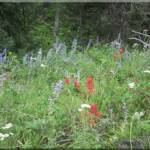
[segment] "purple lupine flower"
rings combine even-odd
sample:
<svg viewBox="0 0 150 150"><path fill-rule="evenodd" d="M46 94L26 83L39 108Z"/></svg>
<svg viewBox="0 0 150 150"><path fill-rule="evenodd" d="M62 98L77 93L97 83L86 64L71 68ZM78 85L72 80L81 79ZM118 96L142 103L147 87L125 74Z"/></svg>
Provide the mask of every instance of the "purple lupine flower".
<svg viewBox="0 0 150 150"><path fill-rule="evenodd" d="M4 49L2 55L3 53L3 60L6 60L6 56L7 50L6 48Z"/></svg>
<svg viewBox="0 0 150 150"><path fill-rule="evenodd" d="M7 49L6 47L3 51L3 55L6 55Z"/></svg>
<svg viewBox="0 0 150 150"><path fill-rule="evenodd" d="M3 61L3 55L4 54L0 53L0 63L4 62Z"/></svg>
<svg viewBox="0 0 150 150"><path fill-rule="evenodd" d="M54 87L54 94L58 96L59 96L59 95L61 92L63 86L63 82L64 81L60 80L57 82L56 83Z"/></svg>

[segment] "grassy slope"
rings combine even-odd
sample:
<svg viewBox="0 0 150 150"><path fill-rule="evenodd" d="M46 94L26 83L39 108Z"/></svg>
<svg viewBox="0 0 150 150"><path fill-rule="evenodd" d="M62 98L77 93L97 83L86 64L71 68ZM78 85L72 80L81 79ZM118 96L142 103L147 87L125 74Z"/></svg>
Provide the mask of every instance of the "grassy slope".
<svg viewBox="0 0 150 150"><path fill-rule="evenodd" d="M118 142L124 139L134 138L140 135L150 134L150 124L143 122L150 119L150 112L149 108L150 104L150 75L142 72L147 69L150 69L149 52L141 53L133 52L128 63L124 62L121 69L117 69L116 65L113 61L113 50L108 46L101 46L103 47L94 48L84 54L77 54L77 64L67 63L62 62L61 59L56 59L54 65L48 65L45 68L37 67L31 71L26 67L21 65L10 72L10 79L4 82L4 87L1 87L0 94L0 127L9 122L13 123L14 126L10 129L4 131L0 128L0 132L5 133L12 132L15 134L4 141L0 141L0 148L15 147L17 146L25 148L32 147L40 147L44 148L49 147L62 147L85 148L111 148L116 147ZM53 104L54 113L50 115L48 113L48 98L52 93L52 86L57 80L64 79L64 70L67 70L71 73L75 73L80 69L81 77L81 88L80 92L76 91L73 86L73 82L71 85L65 85L62 92L57 101ZM82 103L93 103L97 103L99 110L103 113L103 117L98 121L95 127L90 127L85 119L81 119L78 109ZM88 75L93 75L96 91L96 93L91 95L85 95L85 82ZM140 121L134 120L132 122L132 117L135 112L141 112L142 110L145 114ZM122 102L125 102L127 106L128 116L128 120L125 124L124 118L125 112L122 108ZM136 87L131 90L127 87L129 82L136 82ZM113 110L112 115L109 110L110 106ZM133 124L133 128L131 128L131 121ZM111 71L115 71L114 75Z"/></svg>

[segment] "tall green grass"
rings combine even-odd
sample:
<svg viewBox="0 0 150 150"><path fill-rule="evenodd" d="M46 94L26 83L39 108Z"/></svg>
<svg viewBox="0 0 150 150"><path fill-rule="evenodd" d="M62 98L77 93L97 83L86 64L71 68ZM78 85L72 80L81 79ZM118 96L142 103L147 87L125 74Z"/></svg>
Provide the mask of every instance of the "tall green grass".
<svg viewBox="0 0 150 150"><path fill-rule="evenodd" d="M4 82L4 86L0 90L0 133L12 132L15 134L0 142L0 148L13 148L17 147L28 148L57 148L62 147L67 148L116 148L119 142L125 139L130 140L135 139L139 136L144 136L150 133L150 129L149 125L150 121L150 111L149 107L150 103L150 74L142 72L145 70L150 69L150 62L149 60L150 52L138 52L131 49L130 60L127 62L123 60L121 69L117 67L113 59L113 49L107 45L102 45L104 46L95 47L84 53L85 54L77 53L72 55L66 54L71 57L69 61L64 61L64 55L53 53L46 58L43 57L42 62L33 64L32 68L27 65L23 65L22 63L12 66L9 72L9 78ZM58 98L52 106L53 108L53 113L49 115L48 110L49 103L48 100L49 96L53 96L53 85L59 80L64 80L64 74L66 70L71 74L75 74L80 70L80 81L81 87L80 91L75 90L73 82L69 85L64 84L62 91ZM103 113L102 118L99 119L95 126L91 127L85 118L81 118L80 113L78 109L82 103L88 103L86 104L96 103L98 107L99 111ZM96 93L90 94L86 94L86 78L90 75L94 76L94 85L96 89ZM144 116L139 120L134 120L132 119L135 112L144 112ZM1 129L8 122L12 123L13 127L7 130ZM135 88L129 90L128 83L135 82ZM126 103L127 114L123 108L123 103ZM47 67L41 67L40 64L45 64ZM124 120L125 115L128 115L127 117L127 121ZM148 144L145 148L150 148ZM130 136L132 131L132 137Z"/></svg>

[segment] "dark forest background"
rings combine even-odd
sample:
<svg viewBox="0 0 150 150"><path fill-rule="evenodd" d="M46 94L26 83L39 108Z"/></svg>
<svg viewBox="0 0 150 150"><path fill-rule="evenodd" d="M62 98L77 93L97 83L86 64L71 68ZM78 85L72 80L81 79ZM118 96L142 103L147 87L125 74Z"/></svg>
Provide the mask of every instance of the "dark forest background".
<svg viewBox="0 0 150 150"><path fill-rule="evenodd" d="M150 3L0 3L0 49L7 48L20 53L36 50L41 47L45 50L49 50L50 46L54 41L59 39L60 41L65 42L68 47L71 45L73 39L77 39L80 46L86 46L89 40L92 39L93 43L100 42L109 42L115 39L120 31L122 40L129 42L128 41L128 37L130 36L132 28L133 29L142 33L144 29L150 30Z"/></svg>

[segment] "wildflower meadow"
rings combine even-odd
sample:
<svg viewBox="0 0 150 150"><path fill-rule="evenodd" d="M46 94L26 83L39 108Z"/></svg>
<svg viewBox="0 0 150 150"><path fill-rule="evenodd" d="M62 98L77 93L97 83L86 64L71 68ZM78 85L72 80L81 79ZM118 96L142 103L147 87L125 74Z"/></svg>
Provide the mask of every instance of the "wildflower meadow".
<svg viewBox="0 0 150 150"><path fill-rule="evenodd" d="M27 55L20 59L14 54L8 51L5 60L1 61L0 66L1 70L0 83L1 81L0 92L0 148L81 148L85 148L89 149L94 148L138 148L150 148L150 60L150 50L144 52L136 50L132 48L128 50L123 48L118 49L111 46L111 44L96 45L84 53L73 51L66 53L53 48L49 50L47 54L43 54L42 49L33 55Z"/></svg>

